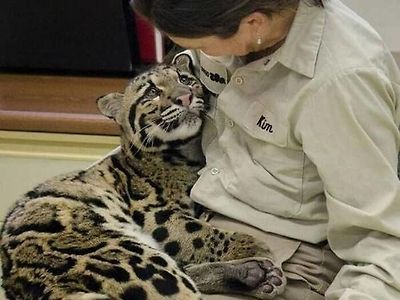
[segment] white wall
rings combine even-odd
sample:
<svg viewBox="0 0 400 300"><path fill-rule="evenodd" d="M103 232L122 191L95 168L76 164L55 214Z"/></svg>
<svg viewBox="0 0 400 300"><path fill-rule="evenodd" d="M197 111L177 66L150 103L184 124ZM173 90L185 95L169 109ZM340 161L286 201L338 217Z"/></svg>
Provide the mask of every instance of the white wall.
<svg viewBox="0 0 400 300"><path fill-rule="evenodd" d="M400 53L400 0L343 0L341 1L351 8L370 23L380 34L392 52Z"/></svg>
<svg viewBox="0 0 400 300"><path fill-rule="evenodd" d="M0 189L1 193L0 216L1 221L3 220L8 210L15 201L18 198L38 184L54 176L71 171L85 168L92 164L93 161L53 159L39 158L11 157L5 157L0 155L0 170L6 170L5 174L0 175Z"/></svg>
<svg viewBox="0 0 400 300"><path fill-rule="evenodd" d="M80 135L48 134L43 133L0 131L0 225L10 207L18 197L29 190L37 184L49 178L62 173L88 167L95 161L101 158L115 148L119 143L119 138L115 137ZM0 300L5 300L6 298L2 289L0 287Z"/></svg>
<svg viewBox="0 0 400 300"><path fill-rule="evenodd" d="M105 136L77 135L25 132L0 131L0 191L1 195L0 202L0 225L12 203L23 194L39 183L51 177L70 171L85 168L108 153L119 144L119 137Z"/></svg>

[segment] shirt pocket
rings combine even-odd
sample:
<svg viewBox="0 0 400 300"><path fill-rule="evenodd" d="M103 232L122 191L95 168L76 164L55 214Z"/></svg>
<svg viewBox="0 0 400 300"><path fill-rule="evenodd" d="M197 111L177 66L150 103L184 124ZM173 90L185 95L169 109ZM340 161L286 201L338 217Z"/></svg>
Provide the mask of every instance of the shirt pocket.
<svg viewBox="0 0 400 300"><path fill-rule="evenodd" d="M265 109L260 103L255 103L247 112L243 120L243 127L247 134L248 134L245 141L251 161L249 161L246 167L240 168L248 175L233 183L236 191L241 190L248 191L253 189L252 198L249 204L260 210L282 216L287 217L295 216L301 213L301 208L303 200L303 192L304 152L300 149L294 149L288 146L289 127L286 122L282 122L277 114L268 109Z"/></svg>

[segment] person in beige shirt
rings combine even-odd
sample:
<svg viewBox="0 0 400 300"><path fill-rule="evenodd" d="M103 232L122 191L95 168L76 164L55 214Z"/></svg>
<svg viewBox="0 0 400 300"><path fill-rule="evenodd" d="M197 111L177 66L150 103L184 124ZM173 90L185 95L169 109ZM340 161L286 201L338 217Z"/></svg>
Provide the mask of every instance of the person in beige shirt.
<svg viewBox="0 0 400 300"><path fill-rule="evenodd" d="M203 150L208 161L191 193L193 200L218 213L213 224L233 229L242 229L267 240L282 263L288 279L288 291L278 299L400 300L400 185L397 172L400 141L400 73L393 58L380 37L367 23L338 0L230 0L134 0L133 8L145 16L178 45L190 49L180 54L192 57L195 70L203 83L213 94L203 135ZM223 295L208 299L225 299Z"/></svg>

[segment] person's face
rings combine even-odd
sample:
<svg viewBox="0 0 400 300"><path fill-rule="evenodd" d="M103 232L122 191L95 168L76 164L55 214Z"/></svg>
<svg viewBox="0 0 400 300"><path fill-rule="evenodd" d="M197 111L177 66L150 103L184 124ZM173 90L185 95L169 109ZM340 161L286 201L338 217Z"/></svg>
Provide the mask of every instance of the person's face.
<svg viewBox="0 0 400 300"><path fill-rule="evenodd" d="M226 55L243 56L247 55L250 52L254 51L254 50L246 37L236 33L235 35L229 38L223 39L219 37L215 36L210 36L198 38L186 38L170 36L169 37L174 43L184 48L189 49L195 49L199 50L208 55L213 56L222 56Z"/></svg>
<svg viewBox="0 0 400 300"><path fill-rule="evenodd" d="M232 36L228 38L222 38L214 35L197 38L187 38L168 35L169 38L176 44L187 49L195 49L200 50L206 54L212 56L223 56L227 55L240 56L244 56L251 52L257 51L255 43L260 26L266 24L261 24L261 21L265 23L268 21L266 17L257 13L255 13L250 16L242 20L236 33Z"/></svg>
<svg viewBox="0 0 400 300"><path fill-rule="evenodd" d="M289 10L286 12L274 15L272 18L258 12L253 13L241 20L238 30L234 35L228 38L224 39L217 36L208 36L197 38L188 38L175 36L166 34L176 44L187 49L196 49L200 50L206 54L212 56L224 56L228 55L239 56L245 56L251 52L256 52L271 47L284 39L288 32L295 15L296 10ZM256 43L258 39L262 40L260 44Z"/></svg>

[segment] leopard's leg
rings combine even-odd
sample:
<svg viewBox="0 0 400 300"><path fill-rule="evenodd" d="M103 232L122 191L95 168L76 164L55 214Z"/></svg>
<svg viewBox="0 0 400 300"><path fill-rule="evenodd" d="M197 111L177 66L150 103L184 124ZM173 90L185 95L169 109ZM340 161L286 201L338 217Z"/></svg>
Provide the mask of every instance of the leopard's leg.
<svg viewBox="0 0 400 300"><path fill-rule="evenodd" d="M260 257L247 258L223 262L207 263L192 265L188 265L184 267L184 271L191 277L200 291L207 294L223 294L228 293L237 294L241 294L254 297L258 299L272 299L277 295L282 293L286 284L286 280L280 268L275 267L272 261L266 258Z"/></svg>
<svg viewBox="0 0 400 300"><path fill-rule="evenodd" d="M212 287L211 291L203 288L203 292L232 292L255 296L261 299L270 299L271 295L279 294L285 285L286 280L281 269L274 262L268 247L248 234L233 232L217 229L208 223L184 214L179 210L165 209L155 210L154 215L146 214L145 227L162 246L163 250L171 256L182 266L193 264L203 264L197 267L192 265L190 276L196 274L194 283L207 286L207 276L214 276L221 279L215 281L215 286L220 286L216 289ZM237 285L238 289L234 291L234 286L229 287L229 284Z"/></svg>
<svg viewBox="0 0 400 300"><path fill-rule="evenodd" d="M171 256L181 266L192 264L207 262L225 261L256 256L271 256L268 248L260 244L255 238L248 234L224 230L216 228L207 222L193 217L194 209L190 206L194 202L187 196L168 194L163 195L160 189L161 196L156 193L151 196L157 200L142 201L131 201L131 213L133 221L142 228L143 231L151 235L154 239L161 246L162 250Z"/></svg>
<svg viewBox="0 0 400 300"><path fill-rule="evenodd" d="M222 230L214 227L210 224L186 214L179 209L168 207L156 208L144 214L143 229L151 234L154 239L159 243L164 251L172 257L180 266L208 262L226 261L254 256L267 257L271 258L271 254L267 247L253 237L247 234Z"/></svg>

